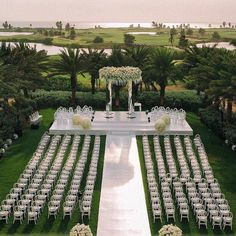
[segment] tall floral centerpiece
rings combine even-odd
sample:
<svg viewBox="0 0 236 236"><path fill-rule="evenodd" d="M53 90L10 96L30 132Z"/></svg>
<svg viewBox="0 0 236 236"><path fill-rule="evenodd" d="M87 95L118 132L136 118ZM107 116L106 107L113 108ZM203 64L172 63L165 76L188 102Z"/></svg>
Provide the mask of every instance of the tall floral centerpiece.
<svg viewBox="0 0 236 236"><path fill-rule="evenodd" d="M117 85L124 86L128 84L128 90L129 94L128 99L128 107L129 109L132 103L132 81L136 84L142 81L142 75L141 77L142 72L139 68L135 67L130 67L126 66L128 67L104 67L99 70L99 78L101 79L105 79L108 86L110 99L109 103L108 103L111 108L112 106L112 85Z"/></svg>
<svg viewBox="0 0 236 236"><path fill-rule="evenodd" d="M88 225L80 224L79 223L73 227L70 232L70 236L93 236L93 235L89 226Z"/></svg>
<svg viewBox="0 0 236 236"><path fill-rule="evenodd" d="M171 224L167 225L164 225L159 231L159 236L182 236L182 230L176 226Z"/></svg>

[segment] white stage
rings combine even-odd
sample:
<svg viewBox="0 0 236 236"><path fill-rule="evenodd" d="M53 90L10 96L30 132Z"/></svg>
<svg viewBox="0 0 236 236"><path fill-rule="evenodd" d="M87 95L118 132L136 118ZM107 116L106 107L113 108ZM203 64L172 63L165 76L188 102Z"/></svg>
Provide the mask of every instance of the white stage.
<svg viewBox="0 0 236 236"><path fill-rule="evenodd" d="M94 115L94 119L92 123L92 126L90 130L84 130L79 126L73 125L71 120L68 120L62 124L58 124L55 120L50 129L50 134L91 134L95 135L97 134L101 135L114 134L112 133L128 134L143 135L141 134L153 135L158 134L154 128L155 120L151 118L150 113L147 116L145 112L135 112L134 114L135 118L129 118L127 112L123 111L117 111L111 112L110 118L106 118L105 112L100 111L96 111ZM193 130L185 120L180 123L176 122L172 122L168 127L167 125L166 131L161 135L193 135ZM148 117L150 118L150 122L148 122Z"/></svg>

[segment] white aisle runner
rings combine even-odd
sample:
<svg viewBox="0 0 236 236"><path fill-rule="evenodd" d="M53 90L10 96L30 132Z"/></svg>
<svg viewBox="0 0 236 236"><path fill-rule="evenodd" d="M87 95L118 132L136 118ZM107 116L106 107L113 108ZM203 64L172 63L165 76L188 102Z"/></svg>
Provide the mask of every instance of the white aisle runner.
<svg viewBox="0 0 236 236"><path fill-rule="evenodd" d="M136 137L133 135L120 135L107 135L104 166L99 213L97 235L102 236L151 236L150 231L145 199L144 191L140 166L136 141Z"/></svg>

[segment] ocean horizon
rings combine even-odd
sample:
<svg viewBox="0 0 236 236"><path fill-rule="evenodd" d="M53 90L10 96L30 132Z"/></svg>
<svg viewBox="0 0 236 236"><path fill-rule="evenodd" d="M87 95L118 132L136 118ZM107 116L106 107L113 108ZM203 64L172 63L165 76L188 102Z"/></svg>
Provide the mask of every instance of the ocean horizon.
<svg viewBox="0 0 236 236"><path fill-rule="evenodd" d="M138 27L138 26L146 28L152 28L152 23L150 22L91 22L71 21L62 21L64 27L67 22L69 22L71 26L73 26L78 29L81 29L94 28L97 26L99 26L103 28L127 28L131 26L129 25L133 25L133 27ZM43 28L52 28L52 27L56 28L56 21L7 21L14 27L22 27ZM185 25L189 24L191 28L209 28L209 25L211 25L211 28L218 28L222 25L222 21L221 23L209 22L164 22L162 23L168 27L171 27L176 26L181 24L185 24ZM2 29L2 23L5 21L0 21L0 26ZM231 25L236 25L236 23L231 22Z"/></svg>

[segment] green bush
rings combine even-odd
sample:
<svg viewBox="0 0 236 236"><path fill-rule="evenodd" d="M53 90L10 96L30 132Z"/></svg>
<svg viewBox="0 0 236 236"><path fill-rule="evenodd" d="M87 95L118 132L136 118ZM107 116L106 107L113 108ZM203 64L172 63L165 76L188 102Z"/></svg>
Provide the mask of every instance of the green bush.
<svg viewBox="0 0 236 236"><path fill-rule="evenodd" d="M45 87L46 90L65 91L71 91L71 86L70 79L68 75L56 75L58 76L54 76L49 79L47 84ZM83 75L78 75L77 78L77 91L90 92L91 92L91 86L90 75L86 73L84 75L85 77L81 76ZM105 91L105 87L104 82L100 82L101 84L101 86L96 88L97 91Z"/></svg>
<svg viewBox="0 0 236 236"><path fill-rule="evenodd" d="M42 43L48 45L52 45L53 39L54 38L46 38L42 40Z"/></svg>
<svg viewBox="0 0 236 236"><path fill-rule="evenodd" d="M197 95L195 91L167 91L165 97L165 107L175 108L175 107L179 109L181 108L187 111L190 111L197 112L200 107L203 107L203 99L202 97ZM144 109L150 109L155 106L159 105L160 98L159 93L153 91L153 92L147 91L149 92L144 92L138 95L136 100L142 103Z"/></svg>
<svg viewBox="0 0 236 236"><path fill-rule="evenodd" d="M93 41L93 43L103 43L104 41L104 39L102 37L98 36L96 36Z"/></svg>
<svg viewBox="0 0 236 236"><path fill-rule="evenodd" d="M197 112L199 108L203 106L202 101L202 97L197 96L195 91L187 91L175 92L171 91L166 93L165 107L169 106L171 108L182 108L187 111L192 111ZM40 108L52 107L56 108L60 106L64 106L66 107L70 106L70 101L71 93L68 91L52 91L38 90L32 94L32 97ZM93 95L89 92L77 92L76 96L77 100L77 104L81 106L86 105L92 106L95 109L105 109L106 103L106 92L97 92ZM141 102L144 110L150 109L155 106L159 105L159 94L156 92L152 92L144 92L138 95L136 101ZM120 95L120 109L122 110L127 109L128 96L128 92L124 90L121 90Z"/></svg>
<svg viewBox="0 0 236 236"><path fill-rule="evenodd" d="M205 109L200 109L199 112L202 122L206 124L206 126L210 128L213 132L220 136L220 137L228 140L230 144L236 144L236 125L232 123L230 124L225 121L224 120L222 124L222 117L223 119L221 112L212 107L209 107Z"/></svg>
<svg viewBox="0 0 236 236"><path fill-rule="evenodd" d="M50 91L38 90L32 94L32 97L35 101L39 108L45 108L52 107L57 108L60 106L69 107L70 105L71 92L65 91ZM89 92L77 92L76 95L76 101L77 105L83 106L86 105L91 106L95 109L104 109L105 111L106 101L106 97L105 92L98 92L93 95Z"/></svg>
<svg viewBox="0 0 236 236"><path fill-rule="evenodd" d="M1 140L5 140L12 137L15 128L17 123L16 115L16 111L13 107L6 105L5 105L3 109L3 110L0 111L0 138ZM2 142L1 142L2 144L4 143Z"/></svg>

